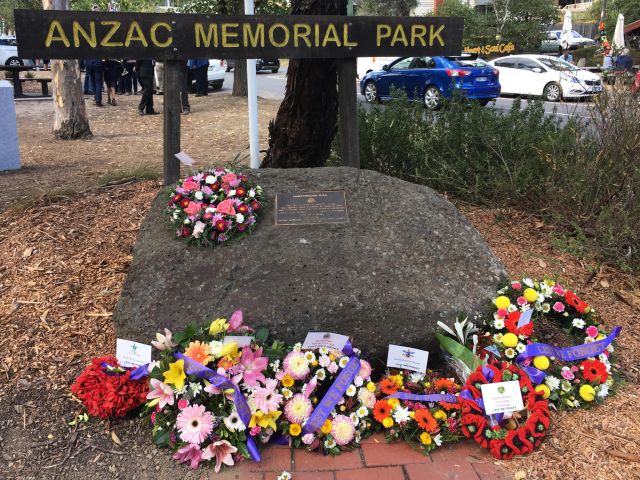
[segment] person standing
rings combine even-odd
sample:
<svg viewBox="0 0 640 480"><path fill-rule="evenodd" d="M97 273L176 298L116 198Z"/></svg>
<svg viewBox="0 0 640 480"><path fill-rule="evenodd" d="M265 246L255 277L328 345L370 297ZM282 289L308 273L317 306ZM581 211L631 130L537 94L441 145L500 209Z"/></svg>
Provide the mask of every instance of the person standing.
<svg viewBox="0 0 640 480"><path fill-rule="evenodd" d="M182 87L181 90L181 99L182 113L186 115L190 113L190 106L188 96L188 94L191 88L191 77L189 74L188 62L184 62L181 68L181 74L180 83Z"/></svg>
<svg viewBox="0 0 640 480"><path fill-rule="evenodd" d="M195 78L196 86L196 97L208 95L208 85L207 72L209 65L209 61L206 59L193 59L188 61L189 69L192 70Z"/></svg>
<svg viewBox="0 0 640 480"><path fill-rule="evenodd" d="M87 69L90 73L90 85L92 85L94 94L94 105L101 107L103 106L102 101L103 81L104 73L104 69L103 64L101 59L88 59L87 62Z"/></svg>
<svg viewBox="0 0 640 480"><path fill-rule="evenodd" d="M116 89L119 78L122 70L122 66L118 60L106 59L104 63L105 80L107 88L107 95L108 99L107 103L113 106L116 106Z"/></svg>
<svg viewBox="0 0 640 480"><path fill-rule="evenodd" d="M138 76L138 79L143 88L141 101L138 107L139 115L145 115L154 114L158 113L154 110L153 103L154 65L152 60L137 60L135 69Z"/></svg>

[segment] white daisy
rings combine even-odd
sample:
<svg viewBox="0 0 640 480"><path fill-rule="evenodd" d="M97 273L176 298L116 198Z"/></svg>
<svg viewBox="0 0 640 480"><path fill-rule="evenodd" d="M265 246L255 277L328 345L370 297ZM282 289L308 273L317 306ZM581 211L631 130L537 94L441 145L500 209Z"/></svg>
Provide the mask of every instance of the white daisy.
<svg viewBox="0 0 640 480"><path fill-rule="evenodd" d="M352 397L357 393L357 391L356 387L352 384L347 388L346 392L345 392L347 396Z"/></svg>
<svg viewBox="0 0 640 480"><path fill-rule="evenodd" d="M582 329L583 329L585 325L585 321L581 319L577 318L574 318L572 321L572 325L575 327Z"/></svg>
<svg viewBox="0 0 640 480"><path fill-rule="evenodd" d="M516 347L517 352L520 353L524 352L526 350L526 346L522 343L520 341Z"/></svg>
<svg viewBox="0 0 640 480"><path fill-rule="evenodd" d="M293 395L293 393L290 389L286 387L281 389L281 393L284 399L290 399Z"/></svg>
<svg viewBox="0 0 640 480"><path fill-rule="evenodd" d="M359 424L360 420L356 412L352 412L349 416L356 427Z"/></svg>
<svg viewBox="0 0 640 480"><path fill-rule="evenodd" d="M311 351L307 351L304 355L306 360L310 363L316 360L316 358L315 354Z"/></svg>
<svg viewBox="0 0 640 480"><path fill-rule="evenodd" d="M331 449L335 447L336 445L335 440L334 442L333 438L327 438L324 443L325 448L327 449Z"/></svg>
<svg viewBox="0 0 640 480"><path fill-rule="evenodd" d="M301 351L302 347L302 345L299 341L298 343L294 344L293 349L293 351Z"/></svg>
<svg viewBox="0 0 640 480"><path fill-rule="evenodd" d="M223 420L226 427L231 431L242 431L246 429L246 427L240 418L236 410L234 410Z"/></svg>
<svg viewBox="0 0 640 480"><path fill-rule="evenodd" d="M527 286L531 288L534 288L534 283L532 279L527 277L523 279L523 283Z"/></svg>
<svg viewBox="0 0 640 480"><path fill-rule="evenodd" d="M542 311L545 313L549 313L551 309L551 307L549 303L546 303L542 304Z"/></svg>
<svg viewBox="0 0 640 480"><path fill-rule="evenodd" d="M315 376L318 380L322 381L325 380L326 376L326 371L322 368L321 368L316 371Z"/></svg>
<svg viewBox="0 0 640 480"><path fill-rule="evenodd" d="M322 355L328 355L329 351L329 349L325 347L321 347L319 350L319 353Z"/></svg>
<svg viewBox="0 0 640 480"><path fill-rule="evenodd" d="M609 386L606 384L602 384L604 385L600 385L597 394L597 396L601 398L605 398L609 393Z"/></svg>
<svg viewBox="0 0 640 480"><path fill-rule="evenodd" d="M493 339L495 343L501 343L503 338L503 334L500 333L498 334L493 335Z"/></svg>
<svg viewBox="0 0 640 480"><path fill-rule="evenodd" d="M363 418L367 416L369 412L367 407L363 406L361 406L356 412L358 416L358 417Z"/></svg>
<svg viewBox="0 0 640 480"><path fill-rule="evenodd" d="M500 330L504 328L505 326L504 320L501 318L494 320L494 328Z"/></svg>
<svg viewBox="0 0 640 480"><path fill-rule="evenodd" d="M442 436L441 434L437 434L433 439L434 442L438 447L442 445Z"/></svg>
<svg viewBox="0 0 640 480"><path fill-rule="evenodd" d="M516 353L514 349L512 348L506 348L504 352L504 353L507 358L511 358L515 357Z"/></svg>
<svg viewBox="0 0 640 480"><path fill-rule="evenodd" d="M340 367L341 368L345 368L347 365L349 361L349 357L345 356L341 358L340 359L338 363Z"/></svg>
<svg viewBox="0 0 640 480"><path fill-rule="evenodd" d="M394 409L394 410L392 415L395 421L398 423L406 422L410 420L410 413L409 409L404 407L399 406Z"/></svg>
<svg viewBox="0 0 640 480"><path fill-rule="evenodd" d="M549 387L552 392L560 387L560 380L556 377L552 375L547 375L545 378L545 384Z"/></svg>

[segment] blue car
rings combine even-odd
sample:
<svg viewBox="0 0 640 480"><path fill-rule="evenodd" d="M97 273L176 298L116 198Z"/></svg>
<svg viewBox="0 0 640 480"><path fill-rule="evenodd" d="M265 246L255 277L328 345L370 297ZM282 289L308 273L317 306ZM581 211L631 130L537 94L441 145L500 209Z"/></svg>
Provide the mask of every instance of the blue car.
<svg viewBox="0 0 640 480"><path fill-rule="evenodd" d="M370 72L363 77L360 84L361 93L368 102L373 102L390 99L392 88L403 89L410 100L423 102L426 107L434 110L441 107L444 98L450 98L456 91L469 99L477 100L482 106L500 95L499 71L477 57L463 55L458 57L407 57L399 58L379 71Z"/></svg>

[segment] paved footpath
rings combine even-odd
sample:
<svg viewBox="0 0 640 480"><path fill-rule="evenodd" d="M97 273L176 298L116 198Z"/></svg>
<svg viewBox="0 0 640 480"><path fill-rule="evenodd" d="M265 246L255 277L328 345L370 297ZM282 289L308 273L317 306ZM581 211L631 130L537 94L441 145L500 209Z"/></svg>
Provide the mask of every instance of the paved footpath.
<svg viewBox="0 0 640 480"><path fill-rule="evenodd" d="M421 454L402 442L388 444L380 433L362 441L362 449L335 456L324 456L316 452L311 453L301 449L295 450L285 446L270 446L261 453L263 460L259 463L246 462L219 474L204 474L200 480L275 480L284 469L293 474L293 480L497 480L507 480L506 475L495 465L493 457L470 440L464 440L450 447L442 447L435 450L430 457Z"/></svg>

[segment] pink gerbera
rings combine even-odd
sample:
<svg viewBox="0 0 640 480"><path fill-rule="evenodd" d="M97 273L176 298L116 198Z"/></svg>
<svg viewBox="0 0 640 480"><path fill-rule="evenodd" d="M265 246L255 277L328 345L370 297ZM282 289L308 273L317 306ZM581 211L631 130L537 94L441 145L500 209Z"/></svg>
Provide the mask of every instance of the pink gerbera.
<svg viewBox="0 0 640 480"><path fill-rule="evenodd" d="M349 444L354 439L355 433L355 425L350 417L343 415L336 415L332 421L331 435L332 435L337 445L343 446Z"/></svg>
<svg viewBox="0 0 640 480"><path fill-rule="evenodd" d="M251 394L251 397L255 404L256 408L262 410L265 414L278 409L283 399L282 395L275 390L279 382L274 379L267 379L265 383L266 387L256 387Z"/></svg>
<svg viewBox="0 0 640 480"><path fill-rule="evenodd" d="M262 357L262 347L258 348L255 352L249 347L243 347L240 363L242 367L243 377L245 383L250 386L255 386L257 381L265 382L265 378L262 372L268 367L268 357Z"/></svg>
<svg viewBox="0 0 640 480"><path fill-rule="evenodd" d="M179 431L180 439L191 444L199 444L203 442L212 431L213 427L213 415L207 411L205 407L201 405L194 405L184 408L178 415L176 421L176 425Z"/></svg>
<svg viewBox="0 0 640 480"><path fill-rule="evenodd" d="M285 417L292 423L301 424L309 418L313 409L311 401L301 394L296 394L289 400L285 406Z"/></svg>
<svg viewBox="0 0 640 480"><path fill-rule="evenodd" d="M308 361L306 359L304 353L297 351L293 351L288 354L283 361L284 371L295 380L304 380L310 373Z"/></svg>

